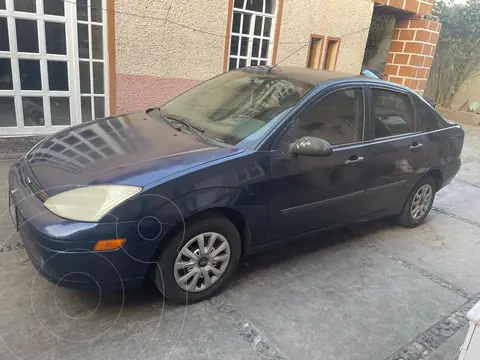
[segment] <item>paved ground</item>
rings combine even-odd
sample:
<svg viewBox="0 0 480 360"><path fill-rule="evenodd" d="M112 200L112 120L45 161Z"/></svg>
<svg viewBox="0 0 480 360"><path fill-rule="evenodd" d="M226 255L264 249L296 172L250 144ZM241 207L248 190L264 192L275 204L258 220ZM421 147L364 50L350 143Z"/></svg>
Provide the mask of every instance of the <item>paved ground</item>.
<svg viewBox="0 0 480 360"><path fill-rule="evenodd" d="M43 136L32 136L28 137L20 137L0 138L0 159L11 158L19 154L27 152L31 147L45 137Z"/></svg>
<svg viewBox="0 0 480 360"><path fill-rule="evenodd" d="M377 221L352 227L349 231L333 232L298 243L275 253L249 257L233 283L224 294L206 302L186 307L179 307L164 303L159 295L149 287L123 297L117 294L98 296L55 287L36 275L23 250L17 234L13 234L8 213L0 218L0 234L4 244L0 256L0 359L169 359L305 359L392 360L396 359L455 360L466 333L467 325L465 313L478 299L480 284L478 254L480 250L480 221L476 215L480 210L480 131L478 127L469 129L463 157L464 165L457 179L439 194L434 204L435 209L422 227L410 230L394 226L388 221ZM5 178L10 161L0 161L0 211L7 211Z"/></svg>

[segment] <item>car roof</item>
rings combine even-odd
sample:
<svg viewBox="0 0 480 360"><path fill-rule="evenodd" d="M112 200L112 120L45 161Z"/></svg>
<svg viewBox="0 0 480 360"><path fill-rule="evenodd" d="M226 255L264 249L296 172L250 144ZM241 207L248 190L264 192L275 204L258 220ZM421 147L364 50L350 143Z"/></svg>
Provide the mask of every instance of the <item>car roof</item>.
<svg viewBox="0 0 480 360"><path fill-rule="evenodd" d="M280 76L291 79L303 82L317 87L322 85L327 82L360 82L374 84L386 85L403 90L411 90L401 85L379 79L375 79L363 75L341 72L325 70L318 70L301 67L287 66L252 66L241 69L243 71L256 74L268 74Z"/></svg>

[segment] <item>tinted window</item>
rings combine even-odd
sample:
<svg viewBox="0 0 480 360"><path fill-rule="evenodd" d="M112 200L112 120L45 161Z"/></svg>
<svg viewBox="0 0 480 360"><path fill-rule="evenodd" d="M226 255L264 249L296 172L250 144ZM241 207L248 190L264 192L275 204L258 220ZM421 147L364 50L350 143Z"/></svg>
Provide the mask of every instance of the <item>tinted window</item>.
<svg viewBox="0 0 480 360"><path fill-rule="evenodd" d="M374 135L375 138L381 138L414 132L414 116L413 109L408 96L407 95L394 92L388 90L372 89L373 103Z"/></svg>
<svg viewBox="0 0 480 360"><path fill-rule="evenodd" d="M5 17L0 17L0 51L9 51L10 47L9 46L9 38L8 31L7 18ZM0 6L1 4L1 0L0 1Z"/></svg>
<svg viewBox="0 0 480 360"><path fill-rule="evenodd" d="M317 103L308 113L301 117L298 128L297 139L306 136L310 136L320 138L328 141L331 145L346 144L361 141L363 137L364 119L364 106L363 91L360 87L353 89L349 89L341 90L329 95Z"/></svg>
<svg viewBox="0 0 480 360"><path fill-rule="evenodd" d="M418 126L419 130L422 130L427 132L444 128L449 126L449 124L433 109L421 99L415 96L415 102L418 118Z"/></svg>

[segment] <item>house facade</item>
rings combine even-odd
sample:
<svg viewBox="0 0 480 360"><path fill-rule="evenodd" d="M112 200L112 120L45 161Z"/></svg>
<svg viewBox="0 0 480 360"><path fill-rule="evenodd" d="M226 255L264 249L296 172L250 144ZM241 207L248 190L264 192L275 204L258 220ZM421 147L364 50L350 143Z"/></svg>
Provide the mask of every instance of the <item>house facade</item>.
<svg viewBox="0 0 480 360"><path fill-rule="evenodd" d="M287 65L359 73L361 67L374 6L394 10L397 18L385 71L386 79L409 86L419 92L424 90L441 24L429 17L434 0L348 0L341 2L337 0L211 0L207 2L198 0L0 0L0 136L16 136L53 133L66 127L110 115L162 104L201 81L225 71L245 66L281 63Z"/></svg>

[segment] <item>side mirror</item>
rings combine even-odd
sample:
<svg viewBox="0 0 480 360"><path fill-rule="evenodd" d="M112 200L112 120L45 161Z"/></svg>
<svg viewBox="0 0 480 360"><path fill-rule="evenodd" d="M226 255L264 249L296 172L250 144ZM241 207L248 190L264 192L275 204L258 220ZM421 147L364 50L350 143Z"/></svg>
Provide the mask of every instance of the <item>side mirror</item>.
<svg viewBox="0 0 480 360"><path fill-rule="evenodd" d="M313 137L303 137L294 143L293 143L292 149L292 153L298 156L323 157L327 157L331 155L333 150L331 145L326 141L322 139Z"/></svg>

